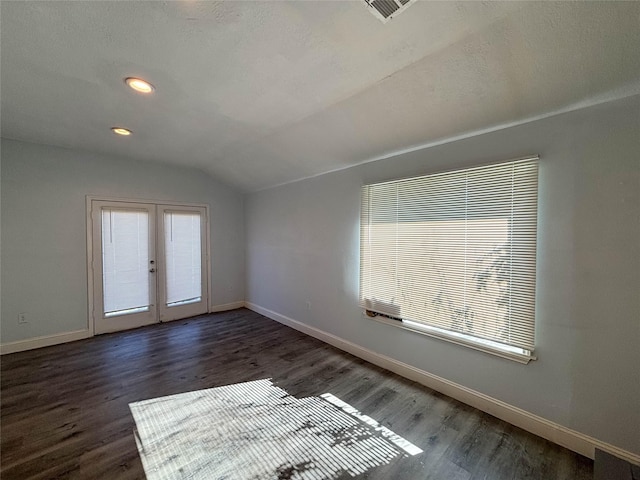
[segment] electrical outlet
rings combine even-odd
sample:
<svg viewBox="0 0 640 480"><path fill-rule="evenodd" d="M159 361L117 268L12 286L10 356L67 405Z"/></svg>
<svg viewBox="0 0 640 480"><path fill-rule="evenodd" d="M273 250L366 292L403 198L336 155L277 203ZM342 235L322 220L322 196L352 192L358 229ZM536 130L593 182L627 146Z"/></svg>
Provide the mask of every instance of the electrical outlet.
<svg viewBox="0 0 640 480"><path fill-rule="evenodd" d="M26 313L19 313L18 316L18 323L20 324L24 324L28 323Z"/></svg>

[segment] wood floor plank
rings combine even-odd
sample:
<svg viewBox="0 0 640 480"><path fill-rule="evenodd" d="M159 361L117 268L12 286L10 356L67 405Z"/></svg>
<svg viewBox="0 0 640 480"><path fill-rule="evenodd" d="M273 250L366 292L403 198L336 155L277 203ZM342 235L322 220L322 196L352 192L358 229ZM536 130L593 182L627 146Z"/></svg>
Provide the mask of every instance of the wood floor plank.
<svg viewBox="0 0 640 480"><path fill-rule="evenodd" d="M96 337L67 344L3 356L1 362L0 434L1 479L143 479L144 474L133 436L134 422L127 404L140 400L270 377L277 386L298 397L331 393L423 449L423 454L398 459L359 476L366 479L551 480L591 480L594 462L463 404L245 309L241 309Z"/></svg>

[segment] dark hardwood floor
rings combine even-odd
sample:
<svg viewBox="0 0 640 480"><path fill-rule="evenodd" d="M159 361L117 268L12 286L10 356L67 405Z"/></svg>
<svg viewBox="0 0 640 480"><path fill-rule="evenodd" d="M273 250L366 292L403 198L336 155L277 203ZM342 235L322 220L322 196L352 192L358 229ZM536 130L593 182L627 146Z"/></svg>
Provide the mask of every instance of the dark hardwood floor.
<svg viewBox="0 0 640 480"><path fill-rule="evenodd" d="M414 457L400 458L388 465L371 470L360 477L372 479L444 479L448 480L487 479L592 479L592 461L422 386L398 376L245 309L146 327L47 348L3 356L1 360L1 460L0 475L2 479L113 478L145 478L133 435L134 423L127 403L161 396L245 381L269 378L294 396L318 395L330 392L423 449L424 453Z"/></svg>

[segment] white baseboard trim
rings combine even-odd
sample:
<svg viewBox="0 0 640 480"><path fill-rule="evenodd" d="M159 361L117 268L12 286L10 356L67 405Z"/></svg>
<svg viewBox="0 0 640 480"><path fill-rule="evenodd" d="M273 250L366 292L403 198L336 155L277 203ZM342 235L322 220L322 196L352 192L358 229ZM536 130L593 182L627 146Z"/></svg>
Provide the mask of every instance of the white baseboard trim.
<svg viewBox="0 0 640 480"><path fill-rule="evenodd" d="M209 313L212 313L225 311L232 310L244 307L246 302L242 301L235 301L237 302L225 303L227 304L214 305L210 306L209 311Z"/></svg>
<svg viewBox="0 0 640 480"><path fill-rule="evenodd" d="M80 330L51 335L38 337L17 341L0 344L0 355L13 353L65 343L77 340L88 338L93 336L89 329ZM237 301L230 303L210 306L209 313L226 311L241 308L245 306L245 301Z"/></svg>
<svg viewBox="0 0 640 480"><path fill-rule="evenodd" d="M88 338L92 336L91 332L87 329L80 330L52 335L38 337L6 343L0 345L0 354L2 355L55 345Z"/></svg>
<svg viewBox="0 0 640 480"><path fill-rule="evenodd" d="M640 455L625 450L563 426L556 423L484 394L376 352L331 334L250 302L245 302L245 307L271 319L309 335L383 368L428 387L541 437L594 460L596 448L640 466Z"/></svg>

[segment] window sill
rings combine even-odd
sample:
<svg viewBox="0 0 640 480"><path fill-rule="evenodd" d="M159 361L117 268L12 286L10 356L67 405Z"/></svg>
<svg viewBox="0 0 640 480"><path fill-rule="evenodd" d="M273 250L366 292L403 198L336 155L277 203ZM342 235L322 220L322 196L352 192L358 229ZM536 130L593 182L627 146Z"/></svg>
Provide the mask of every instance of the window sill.
<svg viewBox="0 0 640 480"><path fill-rule="evenodd" d="M463 338L438 331L419 328L408 325L400 320L395 320L379 315L372 317L368 316L363 310L362 316L368 320L373 320L380 323L407 330L413 332L442 340L496 356L527 365L530 361L538 359L533 355L529 355L512 352L488 345L469 339Z"/></svg>

